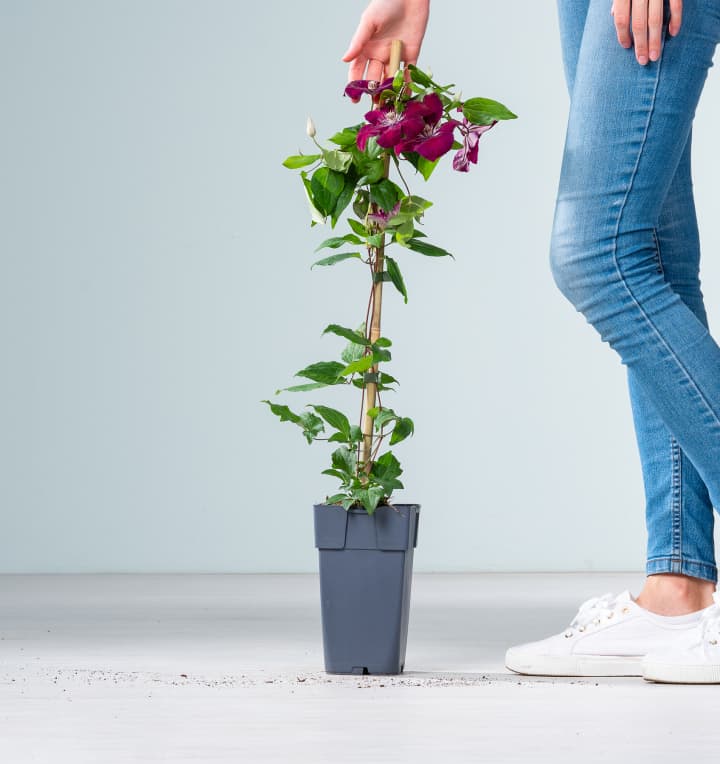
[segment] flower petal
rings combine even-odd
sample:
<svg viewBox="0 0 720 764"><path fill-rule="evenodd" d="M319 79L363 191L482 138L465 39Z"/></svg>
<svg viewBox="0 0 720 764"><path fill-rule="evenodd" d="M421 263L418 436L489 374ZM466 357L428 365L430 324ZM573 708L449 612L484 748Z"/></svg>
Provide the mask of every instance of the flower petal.
<svg viewBox="0 0 720 764"><path fill-rule="evenodd" d="M443 112L443 105L441 100L436 93L432 92L424 96L422 103L425 108L426 116L426 122L429 124L436 124L442 116Z"/></svg>
<svg viewBox="0 0 720 764"><path fill-rule="evenodd" d="M427 138L415 141L414 149L416 152L430 161L434 161L449 151L452 147L454 140L453 131L456 125L452 122L447 122L442 125L434 134Z"/></svg>

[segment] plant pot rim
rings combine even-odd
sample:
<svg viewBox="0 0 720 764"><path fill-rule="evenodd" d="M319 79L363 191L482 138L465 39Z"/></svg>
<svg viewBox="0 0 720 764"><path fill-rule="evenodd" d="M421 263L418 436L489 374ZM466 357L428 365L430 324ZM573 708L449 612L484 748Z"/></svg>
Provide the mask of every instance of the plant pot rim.
<svg viewBox="0 0 720 764"><path fill-rule="evenodd" d="M393 503L392 505L386 504L381 504L376 507L376 510L385 507L389 509L398 508L415 508L419 510L421 506L419 503ZM341 504L328 504L320 502L313 505L313 507L326 507L331 508L344 509ZM358 513L360 512L367 513L367 510L363 507L352 507L344 511Z"/></svg>

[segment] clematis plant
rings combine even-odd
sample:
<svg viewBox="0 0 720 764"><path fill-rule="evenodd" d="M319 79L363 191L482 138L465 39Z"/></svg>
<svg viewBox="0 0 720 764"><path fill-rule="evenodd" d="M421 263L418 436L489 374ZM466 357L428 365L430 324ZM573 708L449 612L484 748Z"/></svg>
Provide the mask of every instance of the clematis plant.
<svg viewBox="0 0 720 764"><path fill-rule="evenodd" d="M309 444L321 439L338 445L331 454L331 467L321 472L340 480L339 490L325 499L326 504L340 504L346 509L360 505L371 515L379 505L390 505L392 491L403 488L400 463L391 450L379 454L384 439L392 447L415 433L412 419L382 404L381 393L395 391L399 381L379 366L391 361L391 339L381 335L380 325L383 282L390 282L407 303L408 293L399 263L416 256L453 257L448 251L430 242L422 229L425 212L433 203L411 192L400 167L404 161L427 181L444 155L454 150L452 168L463 173L478 162L479 137L499 122L517 117L502 104L487 98L461 99L451 85L442 86L413 64L382 81L360 80L347 83L344 93L353 100L369 94L372 104L362 123L340 130L329 139L332 146L322 146L316 139L316 127L309 119L307 132L317 151L289 156L283 163L287 168L299 171L311 213L311 226L329 222L333 230L346 209L348 232L325 239L316 249L344 250L323 257L309 266L334 266L342 262L359 261L365 265L372 281L364 320L354 327L331 322L322 332L347 340L337 359L314 362L294 374L308 382L276 390L294 393L341 385L361 390L360 420L354 421L343 412L322 404L307 404L313 411L294 412L287 406L264 399L273 414L298 426ZM397 173L399 184L390 178L391 163Z"/></svg>

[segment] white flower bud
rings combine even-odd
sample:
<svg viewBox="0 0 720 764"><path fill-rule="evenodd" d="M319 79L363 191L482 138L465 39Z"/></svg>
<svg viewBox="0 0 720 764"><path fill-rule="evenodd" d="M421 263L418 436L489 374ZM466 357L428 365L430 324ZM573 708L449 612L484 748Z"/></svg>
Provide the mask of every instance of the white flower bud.
<svg viewBox="0 0 720 764"><path fill-rule="evenodd" d="M306 129L307 135L311 138L315 137L316 133L316 128L312 118L308 116Z"/></svg>
<svg viewBox="0 0 720 764"><path fill-rule="evenodd" d="M425 70L425 72L430 79L434 78L433 77L433 74L431 68L429 67L428 66Z"/></svg>
<svg viewBox="0 0 720 764"><path fill-rule="evenodd" d="M458 91L458 92L455 97L455 100L462 102L462 91Z"/></svg>

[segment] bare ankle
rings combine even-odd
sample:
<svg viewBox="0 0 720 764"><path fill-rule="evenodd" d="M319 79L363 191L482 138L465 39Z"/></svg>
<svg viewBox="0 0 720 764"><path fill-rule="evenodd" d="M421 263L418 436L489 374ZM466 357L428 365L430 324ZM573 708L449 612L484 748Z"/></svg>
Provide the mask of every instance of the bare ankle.
<svg viewBox="0 0 720 764"><path fill-rule="evenodd" d="M646 580L643 589L636 599L637 604L652 612L663 615L682 615L696 611L713 604L712 594L715 590L715 584L711 581L681 574L669 573L650 574Z"/></svg>

